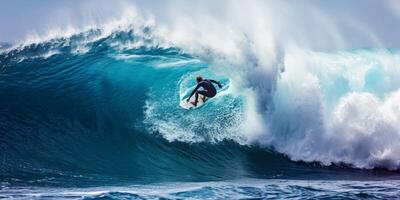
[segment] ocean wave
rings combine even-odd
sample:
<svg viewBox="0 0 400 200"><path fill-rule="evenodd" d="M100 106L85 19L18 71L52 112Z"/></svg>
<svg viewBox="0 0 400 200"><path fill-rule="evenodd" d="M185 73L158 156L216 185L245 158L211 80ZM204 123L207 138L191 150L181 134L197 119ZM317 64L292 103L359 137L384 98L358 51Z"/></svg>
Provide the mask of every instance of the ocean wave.
<svg viewBox="0 0 400 200"><path fill-rule="evenodd" d="M399 139L399 110L396 103L399 98L399 69L396 65L400 57L398 51L381 48L332 51L316 51L307 48L298 43L288 44L293 38L286 35L283 43L267 21L259 20L266 13L261 9L256 9L250 16L257 19L251 24L234 20L227 14L227 21L216 21L207 27L211 16L199 19L195 16L188 22L179 17L173 24L135 19L135 23L123 22L86 30L71 29L66 35L51 34L43 39L30 40L0 53L1 75L0 86L1 148L6 165L2 166L2 177L20 176L21 171L33 177L38 174L56 176L54 172L66 172L96 175L101 174L143 181L168 180L178 177L187 180L225 179L229 177L263 176L268 178L319 169L314 164L347 166L365 169L383 168L397 171L400 166L396 143ZM220 80L230 88L199 109L188 111L179 107L181 94L195 85L194 76L199 75ZM264 8L264 3L247 4L243 9L251 10L259 5ZM333 31L334 42L341 42L340 35ZM287 157L294 161L304 161L312 164L289 162ZM229 9L234 11L240 8L235 4ZM254 159L254 155L261 155L259 159ZM278 169L289 169L285 173Z"/></svg>

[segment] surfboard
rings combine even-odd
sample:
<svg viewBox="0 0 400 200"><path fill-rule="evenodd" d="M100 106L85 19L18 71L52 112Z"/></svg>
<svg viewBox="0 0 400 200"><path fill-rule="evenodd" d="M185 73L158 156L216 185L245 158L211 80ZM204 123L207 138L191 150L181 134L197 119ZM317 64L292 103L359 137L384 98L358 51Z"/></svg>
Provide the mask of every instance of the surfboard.
<svg viewBox="0 0 400 200"><path fill-rule="evenodd" d="M180 103L180 105L182 108L189 109L193 109L198 108L204 105L205 102L203 100L203 95L199 94L197 105L198 106L194 106L195 99L195 95L192 96L189 101L186 101L186 99L182 99Z"/></svg>

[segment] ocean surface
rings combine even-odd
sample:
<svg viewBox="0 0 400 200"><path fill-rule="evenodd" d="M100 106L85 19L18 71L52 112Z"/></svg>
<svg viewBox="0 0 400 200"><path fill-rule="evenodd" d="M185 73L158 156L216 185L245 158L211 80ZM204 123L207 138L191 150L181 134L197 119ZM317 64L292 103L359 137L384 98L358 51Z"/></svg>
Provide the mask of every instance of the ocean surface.
<svg viewBox="0 0 400 200"><path fill-rule="evenodd" d="M101 29L92 29L75 33L71 35L16 45L2 44L0 58L0 198L27 199L261 199L400 199L400 103L400 51L396 49L356 49L336 51L294 51L278 57L269 67L263 68L261 61L249 53L240 64L211 50L192 51L161 39L148 27L130 27L106 32ZM188 110L179 107L180 100L194 86L197 75L221 81L223 85L230 87L198 109Z"/></svg>

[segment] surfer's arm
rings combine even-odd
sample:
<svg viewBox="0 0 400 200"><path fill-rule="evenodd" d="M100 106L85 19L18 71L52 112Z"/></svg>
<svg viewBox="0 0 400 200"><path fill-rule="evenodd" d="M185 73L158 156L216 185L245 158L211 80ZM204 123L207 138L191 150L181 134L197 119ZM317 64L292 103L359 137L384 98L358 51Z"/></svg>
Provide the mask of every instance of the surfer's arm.
<svg viewBox="0 0 400 200"><path fill-rule="evenodd" d="M200 86L200 84L198 84L195 89L194 89L189 97L188 97L187 101L191 100L190 99L198 89Z"/></svg>
<svg viewBox="0 0 400 200"><path fill-rule="evenodd" d="M213 80L210 79L211 82L216 84L220 87L218 88L222 88L222 86L220 82Z"/></svg>

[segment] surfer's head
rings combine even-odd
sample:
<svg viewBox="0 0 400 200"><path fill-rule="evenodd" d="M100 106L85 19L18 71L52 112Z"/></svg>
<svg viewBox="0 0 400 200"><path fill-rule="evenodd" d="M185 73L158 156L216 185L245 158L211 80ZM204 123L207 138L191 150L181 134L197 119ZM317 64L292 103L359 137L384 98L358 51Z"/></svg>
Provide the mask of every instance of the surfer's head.
<svg viewBox="0 0 400 200"><path fill-rule="evenodd" d="M199 76L196 77L197 82L199 83L199 82L203 81L203 77L199 75Z"/></svg>

